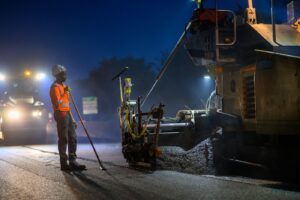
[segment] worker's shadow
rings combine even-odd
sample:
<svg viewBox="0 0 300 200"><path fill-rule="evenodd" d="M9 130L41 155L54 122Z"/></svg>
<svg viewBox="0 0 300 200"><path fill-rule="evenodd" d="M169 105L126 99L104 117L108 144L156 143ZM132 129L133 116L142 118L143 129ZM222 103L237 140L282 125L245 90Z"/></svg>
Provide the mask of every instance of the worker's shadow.
<svg viewBox="0 0 300 200"><path fill-rule="evenodd" d="M64 177L67 184L73 193L77 198L78 199L94 199L95 196L99 196L99 193L103 199L114 199L111 193L105 186L94 181L90 178L88 177L84 174L80 172L63 172Z"/></svg>
<svg viewBox="0 0 300 200"><path fill-rule="evenodd" d="M103 178L99 177L91 177L91 176L79 171L74 171L69 173L65 172L63 173L66 181L75 195L80 199L84 198L87 199L94 199L96 195L98 199L100 197L104 199L120 199L121 195L118 196L118 191L114 190L113 187L120 191L119 194L124 194L124 192L130 196L130 199L142 199L142 197L137 193L129 188L128 186L121 182L113 175L107 171L103 171L112 179Z"/></svg>

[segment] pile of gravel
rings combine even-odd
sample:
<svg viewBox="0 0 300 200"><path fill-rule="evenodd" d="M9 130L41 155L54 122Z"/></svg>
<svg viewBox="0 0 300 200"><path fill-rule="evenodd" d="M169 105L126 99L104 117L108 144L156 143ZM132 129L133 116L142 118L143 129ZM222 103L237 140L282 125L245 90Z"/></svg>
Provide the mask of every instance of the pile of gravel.
<svg viewBox="0 0 300 200"><path fill-rule="evenodd" d="M185 151L179 147L160 147L162 154L157 160L157 169L172 170L181 172L201 174L215 174L215 171L213 162L212 145L210 139L206 139L192 149Z"/></svg>

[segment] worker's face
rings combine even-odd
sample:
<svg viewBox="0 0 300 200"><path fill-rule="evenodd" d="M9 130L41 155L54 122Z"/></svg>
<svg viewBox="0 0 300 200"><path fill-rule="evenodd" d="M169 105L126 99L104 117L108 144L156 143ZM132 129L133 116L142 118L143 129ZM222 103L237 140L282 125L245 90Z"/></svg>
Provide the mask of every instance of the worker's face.
<svg viewBox="0 0 300 200"><path fill-rule="evenodd" d="M67 79L67 73L66 72L62 72L60 73L56 76L56 80L59 82L65 82Z"/></svg>

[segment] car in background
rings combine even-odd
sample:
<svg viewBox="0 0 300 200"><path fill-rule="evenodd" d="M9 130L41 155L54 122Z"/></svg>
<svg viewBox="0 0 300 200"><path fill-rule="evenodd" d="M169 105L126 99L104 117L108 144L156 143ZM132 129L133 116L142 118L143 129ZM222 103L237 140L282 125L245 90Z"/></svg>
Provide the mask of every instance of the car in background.
<svg viewBox="0 0 300 200"><path fill-rule="evenodd" d="M10 143L44 143L46 139L47 134L48 112L44 107L43 103L34 99L33 96L26 96L21 97L9 97L9 101L5 102L2 106L1 117L0 121L1 123L1 129L3 136L5 142Z"/></svg>
<svg viewBox="0 0 300 200"><path fill-rule="evenodd" d="M38 90L39 83L34 79L29 76L15 76L6 81L6 86L4 91L1 95L0 101L0 130L3 139L2 143L7 144L30 144L45 143L47 136L47 127L49 120L48 111L45 106L45 104L41 101L39 97Z"/></svg>

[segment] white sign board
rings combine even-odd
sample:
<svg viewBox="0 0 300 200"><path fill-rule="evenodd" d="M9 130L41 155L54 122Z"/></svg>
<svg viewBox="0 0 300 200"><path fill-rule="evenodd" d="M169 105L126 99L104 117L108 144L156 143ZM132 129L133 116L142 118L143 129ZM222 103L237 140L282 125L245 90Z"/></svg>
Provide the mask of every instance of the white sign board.
<svg viewBox="0 0 300 200"><path fill-rule="evenodd" d="M98 102L97 97L89 96L91 97L83 97L82 100L83 114L85 115L94 114L98 114Z"/></svg>

